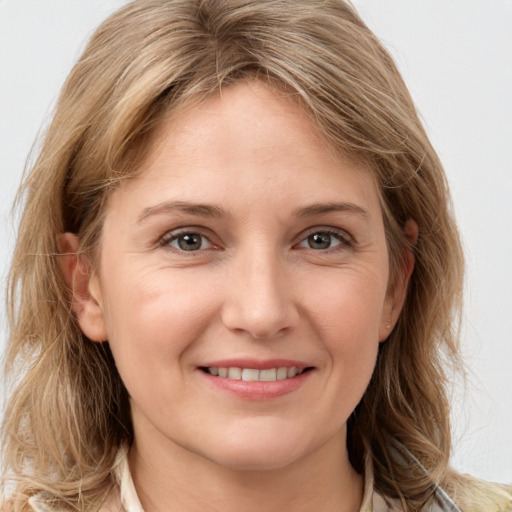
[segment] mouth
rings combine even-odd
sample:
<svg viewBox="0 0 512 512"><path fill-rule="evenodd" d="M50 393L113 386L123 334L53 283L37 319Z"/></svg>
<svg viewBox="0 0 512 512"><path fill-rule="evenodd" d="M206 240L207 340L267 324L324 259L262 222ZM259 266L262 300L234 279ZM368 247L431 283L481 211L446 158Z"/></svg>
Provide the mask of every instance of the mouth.
<svg viewBox="0 0 512 512"><path fill-rule="evenodd" d="M306 372L311 371L314 367L298 367L294 366L288 367L282 366L278 367L261 369L237 367L223 367L210 366L206 367L199 367L200 370L214 377L223 378L248 382L270 382L286 380L295 378Z"/></svg>
<svg viewBox="0 0 512 512"><path fill-rule="evenodd" d="M288 395L302 388L309 381L315 367L309 366L303 362L297 360L281 359L275 359L259 360L251 358L238 358L205 362L197 368L213 388L245 401L254 401L259 402L276 399L283 396Z"/></svg>

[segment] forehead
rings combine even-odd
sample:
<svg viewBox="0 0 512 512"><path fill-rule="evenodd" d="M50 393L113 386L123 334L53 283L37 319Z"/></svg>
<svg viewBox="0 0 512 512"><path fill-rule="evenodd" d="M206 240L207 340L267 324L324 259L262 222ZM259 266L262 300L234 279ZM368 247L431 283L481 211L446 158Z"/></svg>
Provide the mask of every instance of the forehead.
<svg viewBox="0 0 512 512"><path fill-rule="evenodd" d="M361 163L335 151L306 112L289 93L271 88L262 82L254 80L241 82L227 87L200 103L170 114L155 133L150 151L136 178L120 188L151 201L184 200L218 203L233 207L238 203L245 206L261 204L301 207L301 202L355 200L364 203L376 216L380 213L377 190L372 173Z"/></svg>

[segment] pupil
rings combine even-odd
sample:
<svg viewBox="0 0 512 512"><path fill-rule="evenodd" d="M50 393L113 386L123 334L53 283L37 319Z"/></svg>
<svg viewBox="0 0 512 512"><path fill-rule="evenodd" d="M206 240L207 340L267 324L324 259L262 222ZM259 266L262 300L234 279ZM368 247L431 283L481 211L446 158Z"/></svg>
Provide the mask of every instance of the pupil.
<svg viewBox="0 0 512 512"><path fill-rule="evenodd" d="M315 233L309 237L309 244L311 248L318 249L326 249L330 247L331 240L331 236L327 233Z"/></svg>
<svg viewBox="0 0 512 512"><path fill-rule="evenodd" d="M200 249L201 245L201 236L192 232L191 234L187 234L183 235L178 238L178 244L181 249L187 251L191 251Z"/></svg>

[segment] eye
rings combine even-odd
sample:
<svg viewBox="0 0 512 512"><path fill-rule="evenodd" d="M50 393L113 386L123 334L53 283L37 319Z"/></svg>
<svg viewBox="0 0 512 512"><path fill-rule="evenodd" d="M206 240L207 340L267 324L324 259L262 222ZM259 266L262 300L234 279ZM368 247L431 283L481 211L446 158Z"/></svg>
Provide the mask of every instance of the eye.
<svg viewBox="0 0 512 512"><path fill-rule="evenodd" d="M309 234L303 241L298 244L298 247L319 250L326 250L334 248L341 245L350 246L350 241L348 235L341 231L333 230L321 230Z"/></svg>
<svg viewBox="0 0 512 512"><path fill-rule="evenodd" d="M203 235L196 232L182 232L177 234L171 234L162 241L162 244L169 246L180 251L192 252L212 248L213 244Z"/></svg>

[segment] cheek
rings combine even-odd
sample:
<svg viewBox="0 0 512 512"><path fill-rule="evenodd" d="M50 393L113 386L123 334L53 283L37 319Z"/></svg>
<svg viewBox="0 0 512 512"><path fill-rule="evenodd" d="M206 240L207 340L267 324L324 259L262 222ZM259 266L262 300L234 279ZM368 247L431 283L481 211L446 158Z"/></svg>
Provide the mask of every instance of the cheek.
<svg viewBox="0 0 512 512"><path fill-rule="evenodd" d="M324 282L323 293L318 294L315 301L310 302L309 310L312 322L329 354L330 376L337 383L335 392L345 397L351 397L349 407L355 407L367 387L374 369L379 346L379 332L386 292L386 281L381 274L376 273L344 272L343 275L334 276Z"/></svg>
<svg viewBox="0 0 512 512"><path fill-rule="evenodd" d="M191 284L185 272L179 273L158 269L140 272L132 266L125 274L131 278L113 278L108 281L108 288L104 288L105 304L105 315L110 344L120 371L137 371L139 375L157 365L168 367L179 362L192 342L201 337L216 309L215 299L210 294L198 292L197 283ZM151 361L150 365L141 365L143 361Z"/></svg>
<svg viewBox="0 0 512 512"><path fill-rule="evenodd" d="M346 343L357 345L368 339L377 338L386 300L387 278L387 273L376 272L366 268L364 272L360 269L344 269L337 272L331 272L330 275L312 277L304 288L317 291L310 294L307 300L310 313L319 329L328 335L329 339L339 337L344 339Z"/></svg>

